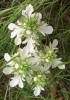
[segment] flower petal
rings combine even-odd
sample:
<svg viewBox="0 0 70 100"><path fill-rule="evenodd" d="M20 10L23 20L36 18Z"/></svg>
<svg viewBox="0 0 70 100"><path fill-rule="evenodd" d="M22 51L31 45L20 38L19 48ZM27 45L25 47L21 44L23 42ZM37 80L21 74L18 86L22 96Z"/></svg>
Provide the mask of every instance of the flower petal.
<svg viewBox="0 0 70 100"><path fill-rule="evenodd" d="M26 16L26 11L24 10L22 10L22 15L25 16Z"/></svg>
<svg viewBox="0 0 70 100"><path fill-rule="evenodd" d="M36 15L38 19L38 22L37 22L39 25L42 18L42 14L41 13L37 13Z"/></svg>
<svg viewBox="0 0 70 100"><path fill-rule="evenodd" d="M58 40L56 39L54 39L52 44L52 48L53 46L55 48L58 44Z"/></svg>
<svg viewBox="0 0 70 100"><path fill-rule="evenodd" d="M53 30L53 27L52 26L48 26L48 25L44 23L43 25L39 27L39 31L45 36L45 34L52 34Z"/></svg>
<svg viewBox="0 0 70 100"><path fill-rule="evenodd" d="M7 53L5 53L4 56L4 58L7 62L11 60L11 58L9 54Z"/></svg>
<svg viewBox="0 0 70 100"><path fill-rule="evenodd" d="M13 30L19 27L15 24L14 23L10 23L8 26L9 31L10 30Z"/></svg>
<svg viewBox="0 0 70 100"><path fill-rule="evenodd" d="M31 15L34 10L32 5L30 3L26 8L26 12L30 17Z"/></svg>
<svg viewBox="0 0 70 100"><path fill-rule="evenodd" d="M27 47L30 53L32 53L36 50L34 50L34 45L30 42L28 42Z"/></svg>
<svg viewBox="0 0 70 100"><path fill-rule="evenodd" d="M34 95L36 96L40 95L41 90L40 89L39 87L35 87L34 90Z"/></svg>
<svg viewBox="0 0 70 100"><path fill-rule="evenodd" d="M9 38L14 38L16 35L21 36L23 35L21 34L25 31L24 30L23 28L17 28L19 29L15 29L12 33L11 31L11 37Z"/></svg>
<svg viewBox="0 0 70 100"><path fill-rule="evenodd" d="M51 26L47 26L46 33L47 34L52 34L53 30L53 27Z"/></svg>
<svg viewBox="0 0 70 100"><path fill-rule="evenodd" d="M65 69L65 65L60 65L62 66L58 66L59 69Z"/></svg>
<svg viewBox="0 0 70 100"><path fill-rule="evenodd" d="M40 86L38 86L34 88L34 95L36 96L40 95L41 90L44 90L44 88Z"/></svg>
<svg viewBox="0 0 70 100"><path fill-rule="evenodd" d="M15 45L20 45L22 41L20 37L17 36L15 39Z"/></svg>
<svg viewBox="0 0 70 100"><path fill-rule="evenodd" d="M24 85L20 77L19 82L19 87L22 88L24 87Z"/></svg>
<svg viewBox="0 0 70 100"><path fill-rule="evenodd" d="M3 69L3 73L6 75L8 75L12 73L13 72L13 68L11 67L7 67Z"/></svg>
<svg viewBox="0 0 70 100"><path fill-rule="evenodd" d="M27 16L31 16L31 15L34 10L32 5L30 3L26 8L26 10L22 10L22 15L24 16L29 15Z"/></svg>
<svg viewBox="0 0 70 100"><path fill-rule="evenodd" d="M57 65L62 64L61 58L56 59L54 60L54 64L53 64L52 68L55 68ZM60 69L65 69L65 65L61 65L57 67Z"/></svg>
<svg viewBox="0 0 70 100"><path fill-rule="evenodd" d="M15 76L17 77L10 78L12 79L9 84L10 84L10 87L16 87L14 86L18 85L19 81L19 77Z"/></svg>
<svg viewBox="0 0 70 100"><path fill-rule="evenodd" d="M26 33L28 35L30 35L32 32L29 30L27 30Z"/></svg>
<svg viewBox="0 0 70 100"><path fill-rule="evenodd" d="M28 57L32 55L30 54L29 53L29 49L27 47L27 46L23 48L23 56L22 57L23 59Z"/></svg>
<svg viewBox="0 0 70 100"><path fill-rule="evenodd" d="M11 37L9 38L13 38L17 35L20 34L21 30L20 29L16 29L12 32L11 33Z"/></svg>

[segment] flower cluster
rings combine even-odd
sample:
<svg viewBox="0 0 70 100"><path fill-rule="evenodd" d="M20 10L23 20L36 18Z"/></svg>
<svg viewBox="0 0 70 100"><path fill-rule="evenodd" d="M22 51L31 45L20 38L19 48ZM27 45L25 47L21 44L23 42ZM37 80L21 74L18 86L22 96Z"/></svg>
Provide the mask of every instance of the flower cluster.
<svg viewBox="0 0 70 100"><path fill-rule="evenodd" d="M9 83L10 87L14 87L18 85L22 89L27 81L28 85L32 86L34 93L35 97L36 96L40 95L40 92L45 90L46 80L46 74L49 74L50 72L50 68L53 68L58 67L60 69L65 69L65 65L62 65L62 63L61 58L57 58L57 54L58 48L57 49L58 42L55 38L52 43L50 41L49 46L43 46L43 51L40 47L40 49L37 49L41 46L40 45L38 41L38 40L41 41L39 36L42 35L44 36L48 34L52 34L53 30L53 27L48 25L48 24L43 21L41 21L42 19L42 14L40 13L34 13L34 9L32 5L30 3L26 8L26 9L22 11L22 16L19 21L18 19L16 23L17 24L11 23L8 25L8 29L11 31L11 35L10 38L14 38L15 45L19 45L23 44L24 45L23 48L18 48L17 52L11 56L7 53L4 54L4 59L5 59L7 63L6 66L8 66L4 68L3 71L4 74L7 75L11 74L12 76L12 77Z"/></svg>

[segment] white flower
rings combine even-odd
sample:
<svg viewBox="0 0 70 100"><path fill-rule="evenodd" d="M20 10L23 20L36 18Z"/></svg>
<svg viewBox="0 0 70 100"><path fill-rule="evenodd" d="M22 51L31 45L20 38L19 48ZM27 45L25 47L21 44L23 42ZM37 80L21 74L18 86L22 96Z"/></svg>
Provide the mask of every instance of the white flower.
<svg viewBox="0 0 70 100"><path fill-rule="evenodd" d="M19 51L18 51L21 57L21 59L24 59L32 56L30 55L33 54L35 51L35 44L34 46L35 41L34 41L30 38L25 40L24 39L23 44L27 44L26 43L28 44L22 49L20 47Z"/></svg>
<svg viewBox="0 0 70 100"><path fill-rule="evenodd" d="M53 50L57 49L58 41L59 40L55 39L54 38L53 43L50 42L49 46L51 50Z"/></svg>
<svg viewBox="0 0 70 100"><path fill-rule="evenodd" d="M34 46L35 41L31 38L28 40L27 47L28 48L30 53L34 53L35 52L34 48L35 44Z"/></svg>
<svg viewBox="0 0 70 100"><path fill-rule="evenodd" d="M40 66L40 69L42 73L46 73L49 74L50 72L49 67L50 69L50 65L47 65L45 62L44 66Z"/></svg>
<svg viewBox="0 0 70 100"><path fill-rule="evenodd" d="M15 39L15 45L20 45L22 42L20 35L19 37L18 35Z"/></svg>
<svg viewBox="0 0 70 100"><path fill-rule="evenodd" d="M27 30L26 33L28 35L32 33L30 30Z"/></svg>
<svg viewBox="0 0 70 100"><path fill-rule="evenodd" d="M42 14L41 13L37 13L36 15L38 19L37 18L38 22L36 23L40 24L42 18Z"/></svg>
<svg viewBox="0 0 70 100"><path fill-rule="evenodd" d="M34 52L34 57L32 57L28 60L30 64L31 63L33 65L39 65L41 60L39 56L35 53Z"/></svg>
<svg viewBox="0 0 70 100"><path fill-rule="evenodd" d="M11 74L14 70L13 67L7 67L3 69L3 72L6 76L7 75Z"/></svg>
<svg viewBox="0 0 70 100"><path fill-rule="evenodd" d="M18 85L21 89L22 88L24 87L23 81L25 81L24 77L26 76L24 74L21 78L21 75L18 75L18 74L12 78L11 79L10 83L10 87L14 87Z"/></svg>
<svg viewBox="0 0 70 100"><path fill-rule="evenodd" d="M54 59L53 62L52 68L53 68L57 67L57 65L60 70L61 69L65 69L65 63L63 66L62 63L61 58L57 58L59 59ZM59 65L60 66L58 66L58 65Z"/></svg>
<svg viewBox="0 0 70 100"><path fill-rule="evenodd" d="M29 85L33 84L32 83L31 80L32 82L32 75L30 74L29 73L27 77L26 75L26 80Z"/></svg>
<svg viewBox="0 0 70 100"><path fill-rule="evenodd" d="M50 42L49 46L47 46L47 50L49 54L51 54L52 57L52 54L54 54L53 58L50 58L51 60L49 61L47 58L46 61L47 63L50 63L48 64L49 65L49 69L52 66L52 68L56 68L58 66L59 69L65 69L65 65L62 65L62 61L61 61L61 58L56 58L58 56L55 54L56 52L55 51L56 49L59 49L57 48L58 42L57 39L55 39L53 40L53 43ZM58 65L59 65L59 66Z"/></svg>
<svg viewBox="0 0 70 100"><path fill-rule="evenodd" d="M24 31L24 29L23 29L19 27L20 28L18 28L12 31L14 32L11 32L11 38L14 38L16 36L21 36L21 35Z"/></svg>
<svg viewBox="0 0 70 100"><path fill-rule="evenodd" d="M25 76L23 72L20 68L21 68L21 64L20 66L15 60L11 61L10 60L11 59L14 57L15 57L20 53L18 52L16 53L15 53L11 58L7 52L4 56L4 59L5 57L6 61L10 61L7 65L8 65L10 66L5 68L4 67L3 72L5 75L14 74L14 76L15 77L11 78L10 85L11 87L15 87L17 85L21 88L23 88L24 84L23 85L23 81L25 81L24 77L25 79ZM15 58L17 61L22 58L17 58L19 57ZM17 71L17 69L18 69L18 70Z"/></svg>
<svg viewBox="0 0 70 100"><path fill-rule="evenodd" d="M43 90L45 89L40 86L36 86L33 90L34 90L34 95L36 96L40 95L41 90Z"/></svg>
<svg viewBox="0 0 70 100"><path fill-rule="evenodd" d="M14 63L15 62L9 60L11 60L13 58L7 53L4 54L4 58L8 63L8 61L11 61L10 62L6 65L13 65Z"/></svg>
<svg viewBox="0 0 70 100"><path fill-rule="evenodd" d="M34 77L34 81L37 81L38 80L37 77Z"/></svg>
<svg viewBox="0 0 70 100"><path fill-rule="evenodd" d="M18 27L16 24L12 23L11 22L8 26L8 29L11 30L17 29Z"/></svg>
<svg viewBox="0 0 70 100"><path fill-rule="evenodd" d="M38 27L40 28L38 28L41 33L45 36L47 34L52 34L53 30L53 27L52 26L48 26L46 23L42 23L44 24Z"/></svg>
<svg viewBox="0 0 70 100"><path fill-rule="evenodd" d="M24 48L19 50L22 60L23 59L30 57L32 53L36 52L35 51L33 45L30 49L30 44L28 43Z"/></svg>
<svg viewBox="0 0 70 100"><path fill-rule="evenodd" d="M28 50L25 46L22 50L20 47L19 52L22 60L32 55L30 54L28 54Z"/></svg>
<svg viewBox="0 0 70 100"><path fill-rule="evenodd" d="M57 48L58 42L58 40L56 39L54 39L52 44L50 41L49 46L46 47L46 48L48 52L48 53L52 54L52 53L59 48ZM48 61L48 59L46 58L47 63Z"/></svg>
<svg viewBox="0 0 70 100"><path fill-rule="evenodd" d="M29 38L22 42L22 44L23 44L27 43L26 47L24 48L26 48L28 53L34 53L35 51L34 46L35 48L35 41L31 38Z"/></svg>
<svg viewBox="0 0 70 100"><path fill-rule="evenodd" d="M9 54L7 53L5 53L4 56L4 58L7 62L11 60L11 58Z"/></svg>
<svg viewBox="0 0 70 100"><path fill-rule="evenodd" d="M18 45L22 43L21 39L23 35L24 31L24 28L21 28L15 24L14 23L10 23L8 26L9 30L12 30L10 38L12 38L16 37L15 40L15 44ZM19 20L18 22L17 20L18 25L20 24Z"/></svg>
<svg viewBox="0 0 70 100"><path fill-rule="evenodd" d="M25 16L31 16L31 14L32 14L34 10L32 5L30 3L26 8L25 10L22 10L22 15Z"/></svg>
<svg viewBox="0 0 70 100"><path fill-rule="evenodd" d="M4 54L4 59L8 62L7 65L8 66L10 66L3 69L3 73L6 75L10 74L16 70L14 69L16 69L20 66L12 60L13 61L10 61L12 58L17 56L18 54L19 53L15 53L12 57L7 53Z"/></svg>
<svg viewBox="0 0 70 100"><path fill-rule="evenodd" d="M17 69L19 68L19 65L16 63L14 67Z"/></svg>

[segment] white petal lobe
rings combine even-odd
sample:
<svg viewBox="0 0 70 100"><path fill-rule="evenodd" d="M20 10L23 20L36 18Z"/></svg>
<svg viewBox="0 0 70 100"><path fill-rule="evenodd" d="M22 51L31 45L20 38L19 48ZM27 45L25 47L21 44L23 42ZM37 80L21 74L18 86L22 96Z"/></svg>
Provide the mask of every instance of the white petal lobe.
<svg viewBox="0 0 70 100"><path fill-rule="evenodd" d="M10 30L13 30L19 27L15 24L14 23L10 23L8 26L9 31Z"/></svg>
<svg viewBox="0 0 70 100"><path fill-rule="evenodd" d="M18 85L19 81L19 78L17 77L13 77L11 81L10 82L10 87L16 87L14 86Z"/></svg>
<svg viewBox="0 0 70 100"><path fill-rule="evenodd" d="M15 45L20 45L22 41L21 42L21 38L17 36L15 39Z"/></svg>
<svg viewBox="0 0 70 100"><path fill-rule="evenodd" d="M4 59L7 61L11 60L11 58L9 54L7 53L4 54Z"/></svg>
<svg viewBox="0 0 70 100"><path fill-rule="evenodd" d="M6 75L8 75L12 73L13 72L13 68L11 67L7 67L3 69L3 73Z"/></svg>
<svg viewBox="0 0 70 100"><path fill-rule="evenodd" d="M60 65L62 66L58 66L59 69L65 69L65 65Z"/></svg>
<svg viewBox="0 0 70 100"><path fill-rule="evenodd" d="M55 38L52 44L53 47L56 47L58 44L58 40L56 39Z"/></svg>
<svg viewBox="0 0 70 100"><path fill-rule="evenodd" d="M20 77L19 82L19 87L22 88L24 87L22 86L24 86L22 81Z"/></svg>

